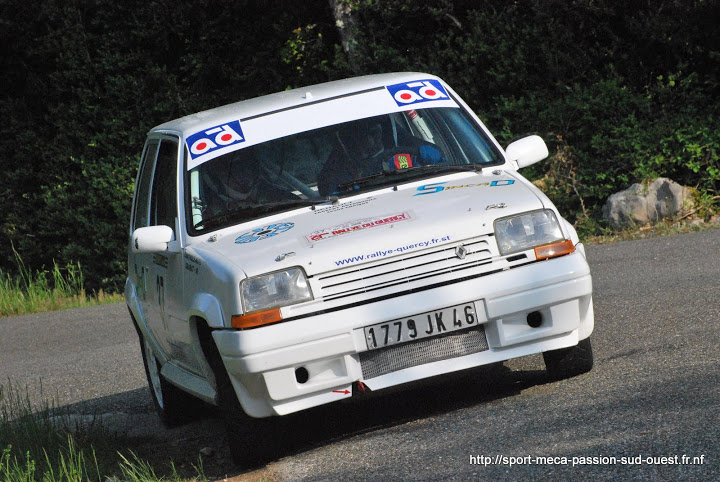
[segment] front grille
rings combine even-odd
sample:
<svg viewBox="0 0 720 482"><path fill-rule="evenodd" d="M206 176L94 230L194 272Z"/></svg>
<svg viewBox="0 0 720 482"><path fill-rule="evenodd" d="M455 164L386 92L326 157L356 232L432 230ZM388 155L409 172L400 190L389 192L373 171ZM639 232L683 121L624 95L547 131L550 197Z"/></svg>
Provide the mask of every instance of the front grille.
<svg viewBox="0 0 720 482"><path fill-rule="evenodd" d="M439 337L427 338L416 342L406 343L378 350L363 352L359 354L362 368L363 379L367 380L410 367L422 365L428 363L459 357L488 350L488 346L483 324L477 328L451 333Z"/></svg>
<svg viewBox="0 0 720 482"><path fill-rule="evenodd" d="M399 292L435 283L439 280L447 282L466 277L482 275L509 267L514 264L499 256L496 244L491 234L453 244L428 248L420 251L405 253L360 264L355 267L351 267L321 274L317 276L318 293L325 302L383 291L384 293ZM465 256L459 257L456 251L456 246L463 246ZM522 256L522 261L527 262L526 256Z"/></svg>

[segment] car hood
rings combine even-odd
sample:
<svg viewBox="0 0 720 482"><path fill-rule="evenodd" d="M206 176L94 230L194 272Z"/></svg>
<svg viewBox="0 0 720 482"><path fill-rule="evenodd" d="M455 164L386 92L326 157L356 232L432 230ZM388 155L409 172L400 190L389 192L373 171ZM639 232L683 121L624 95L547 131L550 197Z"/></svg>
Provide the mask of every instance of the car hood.
<svg viewBox="0 0 720 482"><path fill-rule="evenodd" d="M384 189L342 199L335 202L278 214L240 225L234 230L225 230L201 247L194 245L198 253L205 249L216 251L244 271L248 277L295 266L301 266L309 276L445 244L454 244L470 238L492 233L494 219L522 212L544 208L541 199L523 179L511 172L481 174L472 172L457 174L400 185L396 190Z"/></svg>

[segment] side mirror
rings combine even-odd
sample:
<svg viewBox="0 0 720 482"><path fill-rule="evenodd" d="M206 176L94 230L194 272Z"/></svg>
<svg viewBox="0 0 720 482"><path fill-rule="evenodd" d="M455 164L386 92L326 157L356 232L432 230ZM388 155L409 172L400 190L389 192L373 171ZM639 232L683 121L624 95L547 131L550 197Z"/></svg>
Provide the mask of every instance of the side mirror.
<svg viewBox="0 0 720 482"><path fill-rule="evenodd" d="M536 135L526 137L512 143L506 148L507 159L515 164L517 169L529 166L542 160L548 157L549 153L547 146L542 138Z"/></svg>
<svg viewBox="0 0 720 482"><path fill-rule="evenodd" d="M161 225L139 228L134 231L132 237L132 251L135 253L158 253L167 251L169 243L174 240L174 231L168 226Z"/></svg>

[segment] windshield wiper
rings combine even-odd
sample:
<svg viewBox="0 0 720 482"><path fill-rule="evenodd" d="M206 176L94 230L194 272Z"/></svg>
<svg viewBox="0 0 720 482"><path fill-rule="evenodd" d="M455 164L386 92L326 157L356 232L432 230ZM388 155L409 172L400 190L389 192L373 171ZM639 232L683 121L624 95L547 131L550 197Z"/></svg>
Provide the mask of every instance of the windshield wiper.
<svg viewBox="0 0 720 482"><path fill-rule="evenodd" d="M349 181L338 184L337 188L338 192L346 190L358 189L362 186L366 185L370 185L379 180L391 177L400 176L410 178L423 175L428 173L451 172L476 171L481 171L483 167L479 164L469 164L455 165L446 164L442 165L432 165L418 166L404 169L383 171L378 172Z"/></svg>
<svg viewBox="0 0 720 482"><path fill-rule="evenodd" d="M369 183L375 180L396 175L399 171L392 170L394 171L382 171L378 172L365 176L354 179L351 181L344 182L337 185L338 192L345 190L358 189L360 185L364 185Z"/></svg>
<svg viewBox="0 0 720 482"><path fill-rule="evenodd" d="M488 167L477 164L444 164L426 165L409 168L414 171L433 172L445 172L443 171L453 172L474 171L481 172L484 167Z"/></svg>
<svg viewBox="0 0 720 482"><path fill-rule="evenodd" d="M195 229L213 227L235 219L246 217L250 217L277 211L277 212L300 206L312 206L332 202L336 199L331 196L326 198L308 199L300 199L269 203L255 204L247 204L234 209L200 221L192 226Z"/></svg>

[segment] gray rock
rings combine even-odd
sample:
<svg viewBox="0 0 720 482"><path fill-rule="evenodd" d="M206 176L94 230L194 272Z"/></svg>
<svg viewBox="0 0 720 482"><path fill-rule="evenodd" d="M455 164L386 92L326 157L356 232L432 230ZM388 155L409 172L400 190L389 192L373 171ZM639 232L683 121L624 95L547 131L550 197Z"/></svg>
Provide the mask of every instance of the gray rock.
<svg viewBox="0 0 720 482"><path fill-rule="evenodd" d="M653 224L666 219L674 219L692 210L694 203L691 189L683 186L667 178L658 178L648 185L634 184L626 190L617 193L610 196L607 202L603 207L603 216L614 229L621 229L640 225Z"/></svg>

